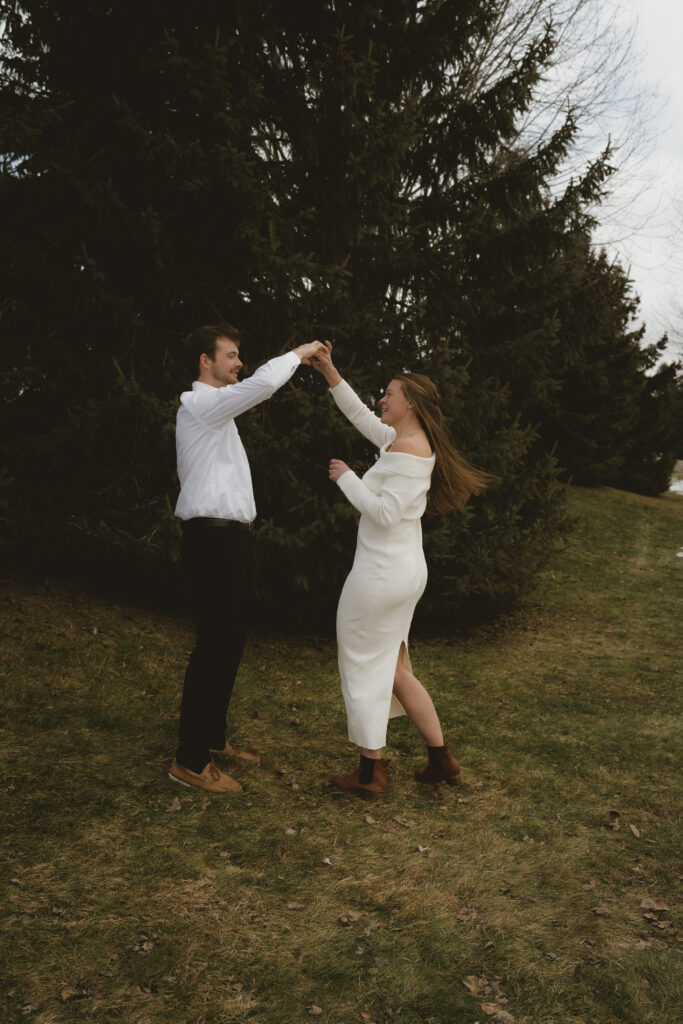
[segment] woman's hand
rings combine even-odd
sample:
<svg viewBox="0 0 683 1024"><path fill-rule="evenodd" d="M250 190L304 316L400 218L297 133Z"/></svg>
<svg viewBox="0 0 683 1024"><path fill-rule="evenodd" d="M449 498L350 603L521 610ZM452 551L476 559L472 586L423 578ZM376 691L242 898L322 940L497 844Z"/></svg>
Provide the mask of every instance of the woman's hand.
<svg viewBox="0 0 683 1024"><path fill-rule="evenodd" d="M299 357L302 364L309 366L317 352L326 352L322 344L319 340L299 346L292 350Z"/></svg>
<svg viewBox="0 0 683 1024"><path fill-rule="evenodd" d="M342 378L332 363L331 352L332 354L332 345L327 339L324 343L324 349L322 345L311 359L311 365L323 375L331 387L341 382Z"/></svg>
<svg viewBox="0 0 683 1024"><path fill-rule="evenodd" d="M330 480L336 483L345 472L350 471L350 467L346 463L341 460L331 459L329 469L329 476Z"/></svg>

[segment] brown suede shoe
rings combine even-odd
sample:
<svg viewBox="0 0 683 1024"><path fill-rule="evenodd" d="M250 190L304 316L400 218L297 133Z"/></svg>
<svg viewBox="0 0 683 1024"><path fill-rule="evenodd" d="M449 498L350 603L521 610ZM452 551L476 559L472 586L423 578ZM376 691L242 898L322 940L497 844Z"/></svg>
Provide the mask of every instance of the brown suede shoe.
<svg viewBox="0 0 683 1024"><path fill-rule="evenodd" d="M224 748L220 750L212 749L210 753L229 758L236 758L253 765L260 765L260 757L257 753L239 747L237 744L226 741Z"/></svg>
<svg viewBox="0 0 683 1024"><path fill-rule="evenodd" d="M371 800L384 795L387 787L386 773L390 760L376 759L374 763L373 780L366 784L359 782L360 767L350 774L345 776L332 776L329 781L337 787L360 796L364 799Z"/></svg>
<svg viewBox="0 0 683 1024"><path fill-rule="evenodd" d="M428 748L429 760L426 768L415 771L415 778L418 782L436 784L443 781L452 786L460 784L462 780L462 774L460 766L451 753L447 742L442 748Z"/></svg>
<svg viewBox="0 0 683 1024"><path fill-rule="evenodd" d="M196 773L179 764L174 758L169 773L169 778L184 785L215 793L237 793L242 791L242 786L236 781L216 768L211 759L201 773Z"/></svg>

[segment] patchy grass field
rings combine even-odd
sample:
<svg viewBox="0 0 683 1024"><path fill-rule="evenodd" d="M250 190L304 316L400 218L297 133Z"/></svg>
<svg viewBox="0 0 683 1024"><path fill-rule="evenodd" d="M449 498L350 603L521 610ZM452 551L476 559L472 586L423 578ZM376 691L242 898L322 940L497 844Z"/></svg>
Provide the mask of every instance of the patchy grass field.
<svg viewBox="0 0 683 1024"><path fill-rule="evenodd" d="M262 751L262 767L228 769L246 785L239 797L208 797L168 781L182 677L192 633L183 619L106 602L55 582L1 581L3 716L0 737L5 916L0 953L6 981L0 1020L156 1024L272 1024L292 1021L472 1024L489 1020L565 1024L669 1024L681 1007L680 958L676 948L676 810L680 803L680 733L676 716L681 678L680 624L683 565L683 497L649 499L615 491L570 489L577 526L570 544L546 571L533 600L509 622L462 638L412 644L413 664L433 694L467 782L459 790L419 788L411 774L424 761L420 741L404 718L391 724L391 791L383 802L367 804L327 788L327 775L351 765L332 642L251 638L231 709L235 739Z"/></svg>

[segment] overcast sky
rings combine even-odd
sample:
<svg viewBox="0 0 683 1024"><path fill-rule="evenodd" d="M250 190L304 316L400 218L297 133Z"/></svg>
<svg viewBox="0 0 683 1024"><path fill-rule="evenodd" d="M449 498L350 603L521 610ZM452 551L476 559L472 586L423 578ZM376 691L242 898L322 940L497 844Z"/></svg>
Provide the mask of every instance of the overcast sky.
<svg viewBox="0 0 683 1024"><path fill-rule="evenodd" d="M641 54L636 84L656 92L649 124L656 128L655 136L640 155L640 164L633 183L627 183L622 189L617 178L614 198L602 213L598 239L606 241L610 250L617 252L628 269L641 299L641 315L647 325L647 341L655 341L667 330L671 339L666 358L683 358L683 58L680 51L683 38L683 3L679 0L620 0L620 17L637 24L636 47Z"/></svg>

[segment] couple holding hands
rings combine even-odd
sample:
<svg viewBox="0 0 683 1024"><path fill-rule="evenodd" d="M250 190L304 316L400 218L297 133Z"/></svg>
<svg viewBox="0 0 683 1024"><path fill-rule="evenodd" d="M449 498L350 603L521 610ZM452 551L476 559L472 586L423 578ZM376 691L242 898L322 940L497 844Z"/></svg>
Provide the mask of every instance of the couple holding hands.
<svg viewBox="0 0 683 1024"><path fill-rule="evenodd" d="M311 342L271 360L240 382L240 331L228 324L196 328L185 341L197 380L181 395L176 427L178 470L181 488L175 514L182 520L182 557L197 638L185 674L179 726L179 745L168 775L177 782L215 793L240 792L241 785L214 765L213 754L259 764L258 755L226 740L226 715L244 643L251 570L250 526L256 515L249 464L237 430L235 417L273 395L304 362L322 374L341 413L380 450L376 461L361 479L340 459L330 460L329 476L360 514L354 563L344 585L337 612L338 659L350 741L359 747L360 761L354 772L329 779L335 786L370 799L385 793L388 761L381 757L389 718L406 713L427 744L428 762L415 776L418 782L458 784L462 774L444 739L436 710L426 689L413 674L408 653L408 636L414 609L426 586L427 570L422 547L421 518L427 506L442 514L463 507L471 494L481 493L491 478L462 459L445 433L437 388L426 375L401 372L390 381L380 402L379 418L368 409L334 367L331 343Z"/></svg>

